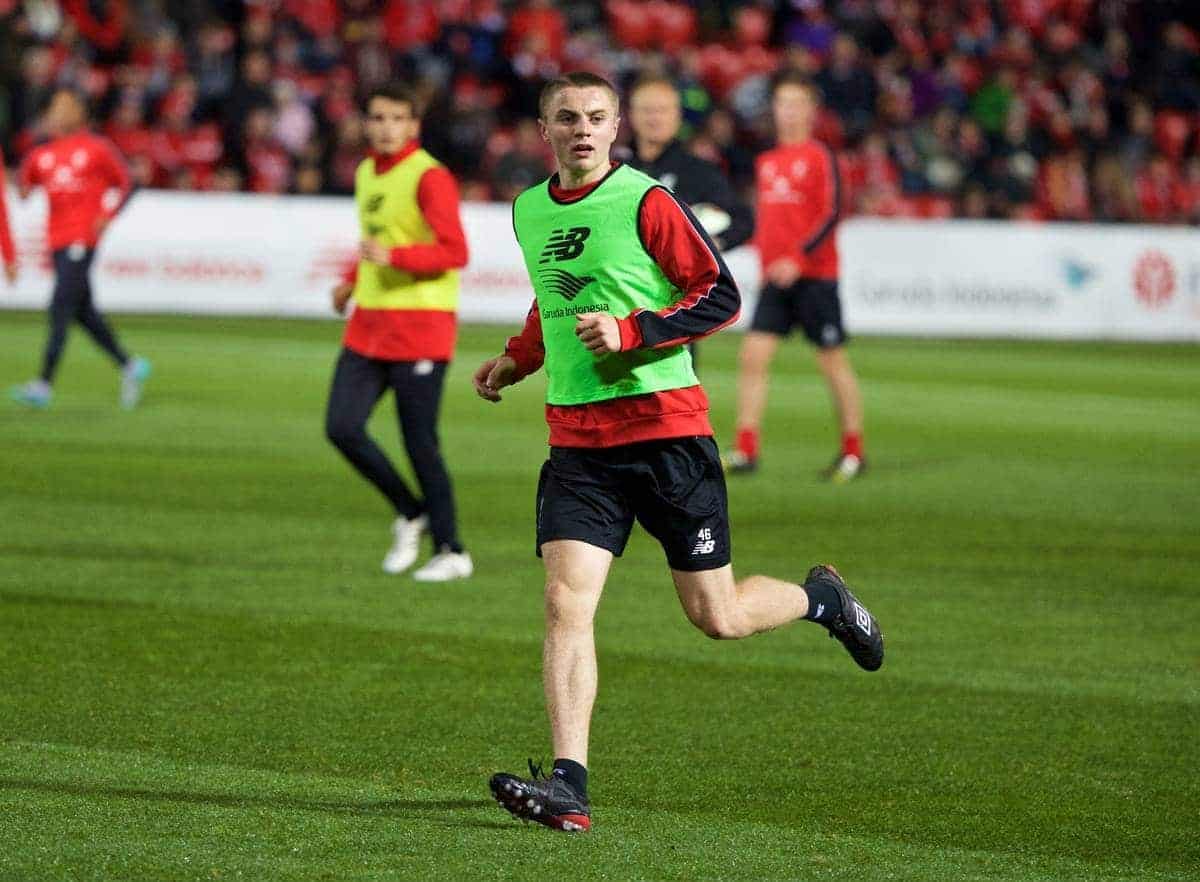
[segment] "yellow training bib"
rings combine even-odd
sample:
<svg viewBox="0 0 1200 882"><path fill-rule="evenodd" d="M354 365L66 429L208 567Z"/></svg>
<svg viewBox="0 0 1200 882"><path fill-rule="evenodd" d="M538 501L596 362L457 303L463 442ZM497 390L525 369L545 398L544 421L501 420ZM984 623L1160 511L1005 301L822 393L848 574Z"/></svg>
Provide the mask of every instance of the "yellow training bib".
<svg viewBox="0 0 1200 882"><path fill-rule="evenodd" d="M389 248L435 242L434 233L421 212L417 197L419 184L423 173L441 164L423 149L419 149L383 174L376 174L374 158L366 158L356 170L355 195L362 236L380 241ZM359 309L455 311L458 303L459 277L457 270L448 270L434 275L422 276L360 260L354 294Z"/></svg>

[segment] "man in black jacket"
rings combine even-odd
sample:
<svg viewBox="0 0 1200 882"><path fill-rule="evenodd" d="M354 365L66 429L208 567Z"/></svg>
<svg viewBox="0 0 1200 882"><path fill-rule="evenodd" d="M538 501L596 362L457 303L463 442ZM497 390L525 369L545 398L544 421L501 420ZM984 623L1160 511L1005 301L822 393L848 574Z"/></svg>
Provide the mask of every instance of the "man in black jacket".
<svg viewBox="0 0 1200 882"><path fill-rule="evenodd" d="M634 136L633 148L627 164L657 179L692 209L698 220L721 251L729 251L750 240L754 230L754 218L751 209L738 195L721 169L714 164L691 153L677 137L682 123L682 108L680 95L672 80L660 75L647 75L638 80L629 92L629 115ZM697 346L689 344L693 362L697 362Z"/></svg>
<svg viewBox="0 0 1200 882"><path fill-rule="evenodd" d="M667 77L653 75L640 78L631 89L628 100L634 143L628 164L658 180L674 192L679 199L689 205L721 251L728 251L748 241L753 234L754 218L749 206L738 196L726 176L718 166L691 153L677 138L682 121L681 99L675 84Z"/></svg>

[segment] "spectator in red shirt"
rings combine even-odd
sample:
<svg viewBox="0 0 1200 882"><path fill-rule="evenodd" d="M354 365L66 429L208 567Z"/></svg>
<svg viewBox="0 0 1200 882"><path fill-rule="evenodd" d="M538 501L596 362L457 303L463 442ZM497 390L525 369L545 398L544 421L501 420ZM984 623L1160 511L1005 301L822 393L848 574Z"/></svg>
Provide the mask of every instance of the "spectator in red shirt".
<svg viewBox="0 0 1200 882"><path fill-rule="evenodd" d="M1088 178L1081 148L1075 148L1066 152L1055 155L1043 164L1039 178L1037 192L1038 206L1047 218L1056 220L1081 221L1091 220L1091 209L1088 185Z"/></svg>
<svg viewBox="0 0 1200 882"><path fill-rule="evenodd" d="M224 152L220 131L214 123L194 124L193 119L197 101L197 90L195 82L190 76L182 76L160 105L161 129L155 133L152 156L164 175L174 182L174 188L180 189L180 181L192 181L195 188L206 189L211 181L212 175ZM180 175L185 169L189 174Z"/></svg>
<svg viewBox="0 0 1200 882"><path fill-rule="evenodd" d="M758 214L755 237L765 281L750 329L741 346L739 363L736 448L728 455L727 465L732 473L753 471L758 465L760 427L767 400L768 368L781 339L789 335L798 324L817 351L817 362L830 389L841 430L841 450L823 476L837 483L852 480L864 471L862 403L857 380L844 348L846 340L838 294L838 263L836 229L840 214L841 190L838 165L830 148L811 137L820 106L818 89L804 76L789 71L773 83L771 103L778 145L758 158L756 179Z"/></svg>
<svg viewBox="0 0 1200 882"><path fill-rule="evenodd" d="M141 397L143 384L151 369L148 361L127 354L93 303L89 272L99 238L130 193L130 180L124 164L111 144L87 130L87 110L83 97L65 88L54 94L44 122L53 139L29 153L20 169L19 188L23 199L38 185L46 191L49 205L48 242L53 258L56 280L50 306L50 332L39 377L11 391L15 401L34 407L46 407L50 404L52 384L71 320L77 320L121 368L121 405L127 409L136 406ZM115 204L105 203L111 191L118 193Z"/></svg>
<svg viewBox="0 0 1200 882"><path fill-rule="evenodd" d="M153 150L155 138L155 131L145 123L141 101L135 97L120 100L108 124L104 128L104 134L121 152L127 162L135 157L150 156Z"/></svg>
<svg viewBox="0 0 1200 882"><path fill-rule="evenodd" d="M128 22L128 7L127 0L108 0L99 3L86 0L62 0L60 5L65 13L73 19L80 32L89 42L106 51L116 50L122 42Z"/></svg>
<svg viewBox="0 0 1200 882"><path fill-rule="evenodd" d="M1165 223L1174 220L1175 209L1178 202L1179 182L1174 168L1168 158L1161 154L1156 154L1137 176L1135 186L1143 220L1155 223Z"/></svg>
<svg viewBox="0 0 1200 882"><path fill-rule="evenodd" d="M283 193L287 191L291 176L291 157L273 136L275 117L272 109L261 107L251 111L245 121L241 156L248 190L258 193Z"/></svg>
<svg viewBox="0 0 1200 882"><path fill-rule="evenodd" d="M320 38L335 35L341 23L341 12L337 0L284 0L283 8L284 13L303 27L306 32L313 37Z"/></svg>
<svg viewBox="0 0 1200 882"><path fill-rule="evenodd" d="M567 34L565 16L548 0L533 0L523 4L511 14L505 45L506 51L510 57L535 44L545 57L560 65L564 56Z"/></svg>

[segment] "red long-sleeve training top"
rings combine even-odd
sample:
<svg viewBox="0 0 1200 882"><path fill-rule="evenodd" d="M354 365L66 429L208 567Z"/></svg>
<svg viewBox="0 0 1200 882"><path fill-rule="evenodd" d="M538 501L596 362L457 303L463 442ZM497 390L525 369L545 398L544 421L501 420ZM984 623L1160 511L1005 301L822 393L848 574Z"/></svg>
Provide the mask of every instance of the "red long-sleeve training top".
<svg viewBox="0 0 1200 882"><path fill-rule="evenodd" d="M18 180L22 191L41 185L48 197L48 246L53 251L78 243L94 248L100 236L98 223L115 215L130 193L131 183L125 164L109 141L85 129L41 145L30 151L21 167ZM117 191L117 199L106 207L105 195L112 190Z"/></svg>
<svg viewBox="0 0 1200 882"><path fill-rule="evenodd" d="M710 335L738 319L741 297L730 273L709 237L689 210L664 188L651 189L641 204L638 220L643 245L668 278L682 293L678 302L660 311L639 310L618 320L622 350L663 347L683 344ZM701 384L688 387L579 405L546 405L546 419L550 430L549 445L562 447L601 448L652 440L713 434L708 415L708 400ZM508 340L505 351L517 363L517 381L542 367L545 352L539 311L535 300L521 332ZM595 188L595 184L572 190L563 190L554 178L550 189L556 201L576 201Z"/></svg>
<svg viewBox="0 0 1200 882"><path fill-rule="evenodd" d="M801 143L782 145L760 155L756 161L757 220L754 238L764 270L781 257L791 257L801 265L801 277L832 280L838 277L838 259L836 233L841 201L840 180L836 160L828 147L815 139Z"/></svg>

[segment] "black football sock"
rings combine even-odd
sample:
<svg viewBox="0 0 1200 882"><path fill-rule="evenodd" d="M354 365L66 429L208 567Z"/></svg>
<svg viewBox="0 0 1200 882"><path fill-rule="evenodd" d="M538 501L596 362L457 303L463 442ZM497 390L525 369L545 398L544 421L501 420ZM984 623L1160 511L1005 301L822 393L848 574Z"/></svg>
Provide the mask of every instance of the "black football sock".
<svg viewBox="0 0 1200 882"><path fill-rule="evenodd" d="M553 774L564 779L582 796L587 797L587 771L585 767L570 759L559 758L554 761Z"/></svg>
<svg viewBox="0 0 1200 882"><path fill-rule="evenodd" d="M841 602L837 592L832 586L819 582L811 586L801 586L808 598L808 611L804 614L805 619L827 626L841 612Z"/></svg>

